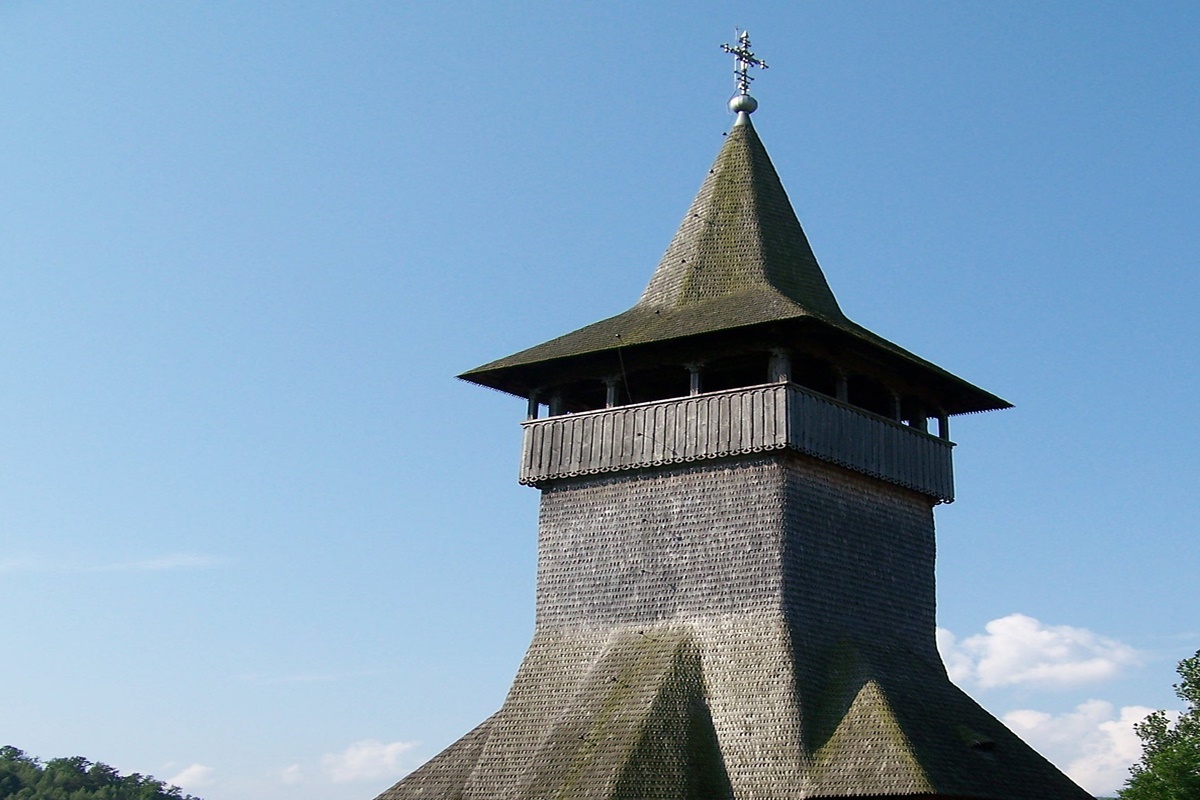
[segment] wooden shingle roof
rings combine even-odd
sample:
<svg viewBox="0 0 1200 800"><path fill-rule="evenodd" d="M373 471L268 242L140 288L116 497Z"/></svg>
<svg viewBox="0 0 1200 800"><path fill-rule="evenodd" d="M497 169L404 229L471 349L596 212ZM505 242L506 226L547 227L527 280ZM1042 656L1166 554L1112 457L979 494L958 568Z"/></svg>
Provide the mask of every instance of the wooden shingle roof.
<svg viewBox="0 0 1200 800"><path fill-rule="evenodd" d="M675 347L689 338L783 324L798 334L833 341L892 371L929 387L946 413L953 414L1007 408L1009 403L967 382L858 325L843 314L827 282L770 159L747 114L740 115L639 301L625 312L464 373L465 380L523 396L553 381L556 373L571 363L623 348L646 348L670 343Z"/></svg>

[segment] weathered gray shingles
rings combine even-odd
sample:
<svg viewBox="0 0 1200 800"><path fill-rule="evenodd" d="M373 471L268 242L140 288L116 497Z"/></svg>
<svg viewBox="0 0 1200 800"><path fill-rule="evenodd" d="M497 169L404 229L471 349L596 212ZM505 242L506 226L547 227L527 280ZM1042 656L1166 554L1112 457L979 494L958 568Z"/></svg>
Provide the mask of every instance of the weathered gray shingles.
<svg viewBox="0 0 1200 800"><path fill-rule="evenodd" d="M502 709L476 730L383 795L380 800L700 800L887 796L991 798L995 800L1085 800L1088 796L948 682L934 643L933 530L930 500L919 493L784 450L666 467L552 481L542 488L536 634ZM761 144L749 124L736 127L641 301L623 314L466 374L467 379L508 390L543 373L505 384L496 377L506 371L627 345L648 344L775 321L808 320L902 360L931 380L958 387L960 412L1008 405L846 320L834 301ZM708 440L728 449L753 414L704 430ZM662 443L643 441L636 459L663 460ZM593 442L580 442L577 459L584 460Z"/></svg>
<svg viewBox="0 0 1200 800"><path fill-rule="evenodd" d="M722 797L721 774L736 800L929 794L1012 800L1085 800L1088 796L948 682L934 641L933 528L930 503L919 494L785 451L766 455L557 482L544 493L541 511L537 633L504 707L486 724L486 745L470 738L386 793L380 800L597 798L629 800L711 800ZM714 780L700 788L671 779L688 758ZM703 745L708 718L720 750ZM450 787L439 775L463 780Z"/></svg>
<svg viewBox="0 0 1200 800"><path fill-rule="evenodd" d="M466 782L476 765L489 733L490 717L430 761L391 788L378 796L377 800L461 800Z"/></svg>

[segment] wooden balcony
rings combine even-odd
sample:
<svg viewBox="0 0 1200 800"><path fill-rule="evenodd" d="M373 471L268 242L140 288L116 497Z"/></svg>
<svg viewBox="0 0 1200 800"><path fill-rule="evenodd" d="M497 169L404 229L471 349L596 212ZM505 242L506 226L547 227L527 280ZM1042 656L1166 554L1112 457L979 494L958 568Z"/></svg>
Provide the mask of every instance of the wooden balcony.
<svg viewBox="0 0 1200 800"><path fill-rule="evenodd" d="M912 489L947 503L953 500L951 442L789 383L776 383L526 421L520 478L522 484L536 485L556 479L665 465L787 448Z"/></svg>

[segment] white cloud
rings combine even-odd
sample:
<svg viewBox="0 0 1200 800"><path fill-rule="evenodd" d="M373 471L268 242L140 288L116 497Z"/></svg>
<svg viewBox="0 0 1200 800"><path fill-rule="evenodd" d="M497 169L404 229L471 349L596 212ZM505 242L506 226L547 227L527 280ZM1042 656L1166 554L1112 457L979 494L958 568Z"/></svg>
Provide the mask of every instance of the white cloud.
<svg viewBox="0 0 1200 800"><path fill-rule="evenodd" d="M197 763L187 767L176 775L166 780L167 783L188 791L210 785L212 781L213 768Z"/></svg>
<svg viewBox="0 0 1200 800"><path fill-rule="evenodd" d="M1132 727L1154 710L1143 706L1127 706L1115 714L1113 704L1099 700L1089 700L1070 712L1054 715L1032 710L1015 710L1004 715L1003 720L1011 729L1093 795L1110 795L1123 785L1128 775L1129 766L1140 758L1141 744Z"/></svg>
<svg viewBox="0 0 1200 800"><path fill-rule="evenodd" d="M1084 629L1065 625L1050 626L1023 614L1015 613L988 623L985 627L986 633L975 635L958 642L951 632L938 629L938 646L952 680L961 685L975 684L982 688L993 688L1020 684L1060 688L1093 682L1114 677L1122 668L1139 662L1138 652L1127 645Z"/></svg>
<svg viewBox="0 0 1200 800"><path fill-rule="evenodd" d="M176 553L146 559L112 563L104 565L96 565L86 569L93 571L161 571L181 569L198 569L214 567L223 564L222 559L206 555L191 553Z"/></svg>
<svg viewBox="0 0 1200 800"><path fill-rule="evenodd" d="M936 641L937 647L952 682L958 685L965 685L971 682L975 667L973 659L957 642L953 633L946 629L936 628Z"/></svg>
<svg viewBox="0 0 1200 800"><path fill-rule="evenodd" d="M374 779L393 775L397 777L405 769L400 763L401 755L417 746L418 742L407 742L399 741L388 744L375 740L363 740L352 744L339 754L327 754L322 757L322 767L332 781L338 783L367 779Z"/></svg>
<svg viewBox="0 0 1200 800"><path fill-rule="evenodd" d="M304 775L303 770L300 764L293 764L280 771L279 776L281 781L285 784L292 785L300 783L304 780Z"/></svg>

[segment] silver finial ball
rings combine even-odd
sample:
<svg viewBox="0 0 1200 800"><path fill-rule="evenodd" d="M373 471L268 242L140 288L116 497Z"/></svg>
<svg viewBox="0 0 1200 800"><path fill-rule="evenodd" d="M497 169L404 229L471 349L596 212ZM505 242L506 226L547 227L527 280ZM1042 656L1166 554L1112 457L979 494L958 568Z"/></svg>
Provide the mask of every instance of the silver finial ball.
<svg viewBox="0 0 1200 800"><path fill-rule="evenodd" d="M737 113L742 112L749 114L753 113L758 107L758 103L753 97L748 94L737 94L729 102L728 106L731 112Z"/></svg>

